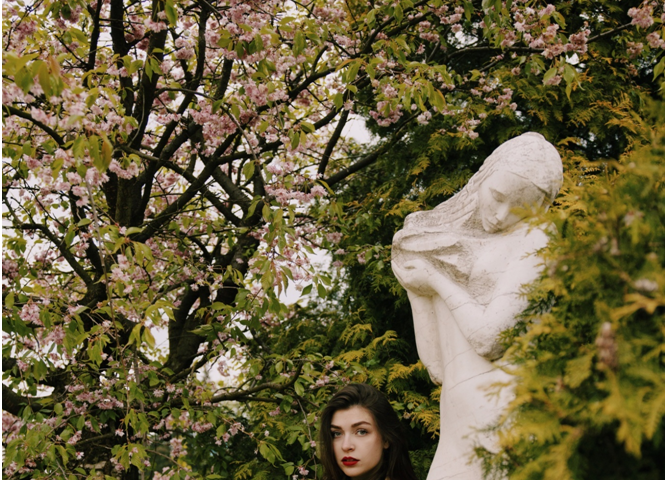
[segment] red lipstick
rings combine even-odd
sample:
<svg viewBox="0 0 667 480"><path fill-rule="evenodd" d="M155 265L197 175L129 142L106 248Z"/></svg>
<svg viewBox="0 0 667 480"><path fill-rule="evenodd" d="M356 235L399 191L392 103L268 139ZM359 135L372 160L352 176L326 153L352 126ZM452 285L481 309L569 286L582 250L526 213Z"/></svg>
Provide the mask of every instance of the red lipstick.
<svg viewBox="0 0 667 480"><path fill-rule="evenodd" d="M343 460L342 458L341 463L346 466L352 466L356 465L359 461L359 460L353 457L343 457Z"/></svg>

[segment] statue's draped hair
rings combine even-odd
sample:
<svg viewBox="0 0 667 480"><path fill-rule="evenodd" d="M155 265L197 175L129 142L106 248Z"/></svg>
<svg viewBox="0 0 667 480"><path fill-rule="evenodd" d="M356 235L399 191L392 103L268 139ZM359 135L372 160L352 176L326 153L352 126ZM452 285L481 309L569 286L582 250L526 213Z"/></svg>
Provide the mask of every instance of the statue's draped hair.
<svg viewBox="0 0 667 480"><path fill-rule="evenodd" d="M553 202L562 184L563 179L561 158L556 148L537 132L527 132L503 143L486 159L480 169L458 193L431 211L416 212L406 217L405 228L415 228L419 229L447 225L460 228L475 213L477 205L477 194L482 183L494 173L498 171L510 172L529 181L545 194L544 205L548 206Z"/></svg>

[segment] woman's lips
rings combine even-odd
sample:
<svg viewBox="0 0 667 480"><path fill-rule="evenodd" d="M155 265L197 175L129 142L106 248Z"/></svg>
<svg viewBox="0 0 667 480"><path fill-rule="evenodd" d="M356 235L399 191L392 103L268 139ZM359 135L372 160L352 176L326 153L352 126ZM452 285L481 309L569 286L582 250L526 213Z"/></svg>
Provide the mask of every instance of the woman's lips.
<svg viewBox="0 0 667 480"><path fill-rule="evenodd" d="M345 457L340 461L346 466L352 466L358 463L360 461L359 460L353 457Z"/></svg>

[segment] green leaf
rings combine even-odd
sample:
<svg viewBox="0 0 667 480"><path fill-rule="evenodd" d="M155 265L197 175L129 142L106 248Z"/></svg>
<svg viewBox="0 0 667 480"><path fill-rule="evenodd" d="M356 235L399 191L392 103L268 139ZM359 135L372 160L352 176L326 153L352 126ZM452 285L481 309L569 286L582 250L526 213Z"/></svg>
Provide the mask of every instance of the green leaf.
<svg viewBox="0 0 667 480"><path fill-rule="evenodd" d="M86 98L86 106L89 108L93 105L99 96L99 89L96 87L90 90L88 95Z"/></svg>
<svg viewBox="0 0 667 480"><path fill-rule="evenodd" d="M23 69L29 61L39 57L39 53L30 54L19 57L12 53L7 53L4 57L5 62L3 66L4 74L9 75L15 75L17 71Z"/></svg>
<svg viewBox="0 0 667 480"><path fill-rule="evenodd" d="M349 67L346 71L343 81L347 83L351 83L355 80L361 65L361 60L357 60L352 62Z"/></svg>
<svg viewBox="0 0 667 480"><path fill-rule="evenodd" d="M295 149L299 146L300 138L299 132L293 131L289 132L289 136L291 140L291 149Z"/></svg>
<svg viewBox="0 0 667 480"><path fill-rule="evenodd" d="M154 348L155 346L155 339L151 332L149 328L144 328L142 332L142 343L144 343L150 347L150 348Z"/></svg>
<svg viewBox="0 0 667 480"><path fill-rule="evenodd" d="M265 458L272 464L275 462L276 458L274 453L273 452L266 443L260 443L259 448L260 454Z"/></svg>
<svg viewBox="0 0 667 480"><path fill-rule="evenodd" d="M109 140L105 134L101 133L102 144L101 147L101 168L100 172L105 172L109 167L112 160L112 152L113 148Z"/></svg>
<svg viewBox="0 0 667 480"><path fill-rule="evenodd" d="M32 71L36 71L40 85L42 88L47 98L51 97L53 95L53 91L51 81L51 76L46 63L42 61L36 61Z"/></svg>
<svg viewBox="0 0 667 480"><path fill-rule="evenodd" d="M33 76L31 71L24 67L15 73L14 78L16 85L20 87L24 92L24 93L28 93L33 84Z"/></svg>
<svg viewBox="0 0 667 480"><path fill-rule="evenodd" d="M250 161L244 165L242 170L244 177L248 180L252 178L255 172L255 167L254 162Z"/></svg>
<svg viewBox="0 0 667 480"><path fill-rule="evenodd" d="M438 110L442 110L444 109L446 105L446 101L444 96L440 90L435 90L434 96L432 97L431 102Z"/></svg>
<svg viewBox="0 0 667 480"><path fill-rule="evenodd" d="M376 18L375 9L371 9L366 16L365 21L365 23L371 27L375 27Z"/></svg>
<svg viewBox="0 0 667 480"><path fill-rule="evenodd" d="M178 18L178 12L174 5L174 0L166 0L165 5L165 13L169 22L170 26L176 26Z"/></svg>
<svg viewBox="0 0 667 480"><path fill-rule="evenodd" d="M403 9L401 5L400 4L396 4L396 6L394 8L394 16L395 18L399 23L402 22L403 18Z"/></svg>
<svg viewBox="0 0 667 480"><path fill-rule="evenodd" d="M75 158L82 158L85 154L85 150L87 146L87 138L84 136L78 136L74 141L72 148L72 153Z"/></svg>
<svg viewBox="0 0 667 480"><path fill-rule="evenodd" d="M574 68L569 64L565 63L564 65L563 72L563 77L568 84L572 82L575 78L576 76L576 72Z"/></svg>
<svg viewBox="0 0 667 480"><path fill-rule="evenodd" d="M143 326L141 323L137 323L133 328L130 335L128 340L128 344L132 344L134 343L135 345L140 346L141 342L141 330Z"/></svg>
<svg viewBox="0 0 667 480"><path fill-rule="evenodd" d="M258 33L254 38L253 41L254 46L256 52L264 49L264 46L262 38Z"/></svg>
<svg viewBox="0 0 667 480"><path fill-rule="evenodd" d="M305 47L305 36L301 30L297 30L294 37L293 47L292 49L295 56L300 55L303 51Z"/></svg>
<svg viewBox="0 0 667 480"><path fill-rule="evenodd" d="M653 80L655 80L659 75L664 73L665 63L665 57L663 56L659 63L654 67L653 72Z"/></svg>
<svg viewBox="0 0 667 480"><path fill-rule="evenodd" d="M90 156L93 160L93 164L99 171L103 171L102 168L102 163L101 159L99 137L95 135L91 135L88 139L88 148Z"/></svg>
<svg viewBox="0 0 667 480"><path fill-rule="evenodd" d="M464 4L465 17L468 22L472 21L471 20L471 15L474 10L474 7L470 1L466 1Z"/></svg>
<svg viewBox="0 0 667 480"><path fill-rule="evenodd" d="M333 100L334 104L338 110L339 109L343 107L344 101L343 95L341 93L337 93L336 95L335 93Z"/></svg>
<svg viewBox="0 0 667 480"><path fill-rule="evenodd" d="M136 233L140 233L143 229L142 227L128 227L125 232L125 236L129 236Z"/></svg>

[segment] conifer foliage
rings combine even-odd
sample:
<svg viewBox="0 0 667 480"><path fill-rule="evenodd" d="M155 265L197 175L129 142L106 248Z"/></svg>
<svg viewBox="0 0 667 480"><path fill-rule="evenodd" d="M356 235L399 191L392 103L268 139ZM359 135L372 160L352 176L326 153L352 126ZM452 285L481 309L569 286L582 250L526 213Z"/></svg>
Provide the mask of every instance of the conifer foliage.
<svg viewBox="0 0 667 480"><path fill-rule="evenodd" d="M644 126L633 147L617 161L587 165L588 173L571 171L560 205L543 219L555 224L551 242L545 253L546 270L531 291L532 311L526 312L526 332L515 338L506 355L517 378L516 395L497 431L501 447L500 453L482 452L490 472L508 474L511 479L655 479L664 477L665 349L664 297L665 285L665 224L664 103L660 102L654 114L651 127Z"/></svg>

